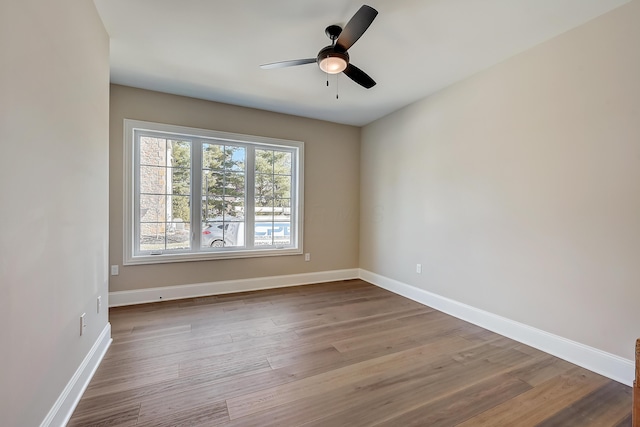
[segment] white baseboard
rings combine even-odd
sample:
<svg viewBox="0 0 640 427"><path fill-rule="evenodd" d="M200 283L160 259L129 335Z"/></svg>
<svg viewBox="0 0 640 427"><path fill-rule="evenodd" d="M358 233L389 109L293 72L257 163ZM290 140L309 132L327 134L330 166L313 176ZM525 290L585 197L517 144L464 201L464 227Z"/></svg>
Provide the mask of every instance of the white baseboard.
<svg viewBox="0 0 640 427"><path fill-rule="evenodd" d="M113 307L162 301L188 298L260 290L303 285L343 280L355 279L359 277L359 269L338 270L266 277L193 284L152 288L127 291L109 292L109 306Z"/></svg>
<svg viewBox="0 0 640 427"><path fill-rule="evenodd" d="M70 380L39 427L52 427L65 426L68 422L88 385L111 343L111 327L109 322L105 327L87 355Z"/></svg>
<svg viewBox="0 0 640 427"><path fill-rule="evenodd" d="M525 344L607 377L628 386L632 386L634 375L634 362L589 346L538 329L459 302L389 278L361 269L359 278L375 285L428 306Z"/></svg>

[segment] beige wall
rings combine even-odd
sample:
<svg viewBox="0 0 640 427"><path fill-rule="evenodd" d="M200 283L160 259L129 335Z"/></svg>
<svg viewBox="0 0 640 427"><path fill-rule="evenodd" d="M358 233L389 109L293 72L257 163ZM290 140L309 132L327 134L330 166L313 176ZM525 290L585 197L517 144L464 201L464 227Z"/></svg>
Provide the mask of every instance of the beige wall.
<svg viewBox="0 0 640 427"><path fill-rule="evenodd" d="M2 0L0 8L0 145L0 323L0 422L3 426L37 426L42 422L107 324L107 309L97 315L96 296L101 295L107 304L108 206L108 117L109 65L108 38L92 2L29 0ZM87 312L87 327L83 336L79 337L79 316Z"/></svg>
<svg viewBox="0 0 640 427"><path fill-rule="evenodd" d="M632 360L634 339L640 336L640 89L640 2L634 1L610 13L365 127L362 132L360 267L382 275ZM423 274L415 274L417 262L423 265Z"/></svg>
<svg viewBox="0 0 640 427"><path fill-rule="evenodd" d="M360 129L354 127L177 96L116 85L111 85L110 152L110 263L122 265L123 255L123 119L125 118L276 138L305 141L305 180L304 251L311 253L311 262L305 262L303 256L289 256L191 262L121 267L119 276L111 276L110 292L176 285L354 268L358 267L359 221L359 171Z"/></svg>

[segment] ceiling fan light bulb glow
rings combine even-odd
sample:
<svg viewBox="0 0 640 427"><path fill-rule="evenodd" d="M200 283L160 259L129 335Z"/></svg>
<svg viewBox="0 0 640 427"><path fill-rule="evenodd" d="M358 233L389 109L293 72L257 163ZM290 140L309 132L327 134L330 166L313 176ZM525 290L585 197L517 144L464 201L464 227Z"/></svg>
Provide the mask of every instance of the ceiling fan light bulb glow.
<svg viewBox="0 0 640 427"><path fill-rule="evenodd" d="M329 74L337 74L344 71L347 67L347 63L345 59L341 57L337 56L327 56L320 61L319 66L321 70Z"/></svg>

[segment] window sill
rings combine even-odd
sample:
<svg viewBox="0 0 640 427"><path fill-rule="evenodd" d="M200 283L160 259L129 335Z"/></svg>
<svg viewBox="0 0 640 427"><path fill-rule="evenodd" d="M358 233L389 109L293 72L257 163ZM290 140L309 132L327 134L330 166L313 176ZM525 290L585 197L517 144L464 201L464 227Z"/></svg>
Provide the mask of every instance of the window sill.
<svg viewBox="0 0 640 427"><path fill-rule="evenodd" d="M251 250L236 251L230 250L226 251L214 252L182 253L169 253L157 255L144 255L128 257L124 260L123 265L145 265L183 262L206 261L230 259L236 259L279 256L302 255L304 250L297 248L285 248L283 249Z"/></svg>

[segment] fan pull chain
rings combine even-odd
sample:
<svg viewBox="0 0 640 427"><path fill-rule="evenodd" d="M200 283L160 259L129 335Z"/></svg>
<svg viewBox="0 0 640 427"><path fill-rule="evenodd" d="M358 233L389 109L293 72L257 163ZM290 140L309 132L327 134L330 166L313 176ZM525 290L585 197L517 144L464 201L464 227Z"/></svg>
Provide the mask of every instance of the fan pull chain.
<svg viewBox="0 0 640 427"><path fill-rule="evenodd" d="M336 74L336 99L339 99L339 74Z"/></svg>

